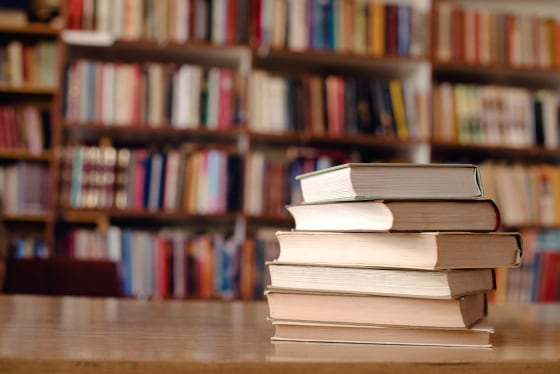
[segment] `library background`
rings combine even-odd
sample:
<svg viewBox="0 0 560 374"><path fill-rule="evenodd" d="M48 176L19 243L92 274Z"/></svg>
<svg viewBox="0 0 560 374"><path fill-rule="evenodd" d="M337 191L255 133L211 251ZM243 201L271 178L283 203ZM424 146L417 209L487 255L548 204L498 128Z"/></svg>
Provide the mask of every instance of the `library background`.
<svg viewBox="0 0 560 374"><path fill-rule="evenodd" d="M560 4L554 1L478 0L126 0L0 1L0 190L6 263L4 291L18 293L98 295L151 298L261 299L268 277L263 264L279 255L275 231L294 227L285 205L302 201L294 175L346 162L476 163L480 169L486 195L500 206L502 230L522 232L525 250L522 267L496 271L497 290L491 297L495 303L558 301L560 297L560 94Z"/></svg>

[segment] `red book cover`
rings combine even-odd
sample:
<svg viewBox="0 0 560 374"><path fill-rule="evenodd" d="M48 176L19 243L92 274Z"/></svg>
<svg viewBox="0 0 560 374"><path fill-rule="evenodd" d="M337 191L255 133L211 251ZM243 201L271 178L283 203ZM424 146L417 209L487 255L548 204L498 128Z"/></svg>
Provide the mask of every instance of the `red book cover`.
<svg viewBox="0 0 560 374"><path fill-rule="evenodd" d="M139 149L133 151L133 163L134 161L133 170L133 180L132 203L132 210L143 210L144 185L146 174L145 164L148 157L147 151L143 149Z"/></svg>
<svg viewBox="0 0 560 374"><path fill-rule="evenodd" d="M481 63L480 58L480 49L482 44L481 41L481 18L479 10L475 10L474 13L474 28L473 32L475 33L474 40L475 38L475 61L476 65Z"/></svg>
<svg viewBox="0 0 560 374"><path fill-rule="evenodd" d="M560 252L551 251L543 252L543 256L541 258L541 262L543 265L541 268L540 280L539 301L548 302L557 301L558 291L558 284L559 278L558 273L560 261Z"/></svg>
<svg viewBox="0 0 560 374"><path fill-rule="evenodd" d="M398 5L394 4L386 4L385 7L386 31L386 36L385 51L388 56L393 56L397 55L398 49Z"/></svg>
<svg viewBox="0 0 560 374"><path fill-rule="evenodd" d="M464 10L458 7L454 7L452 11L451 18L451 30L452 52L452 60L454 61L463 62L465 53L465 32L470 32L469 30L465 30L464 14Z"/></svg>
<svg viewBox="0 0 560 374"><path fill-rule="evenodd" d="M343 136L345 133L345 86L344 79L338 76L337 81L337 94L336 101L337 99L336 105L338 106L337 131L336 135Z"/></svg>
<svg viewBox="0 0 560 374"><path fill-rule="evenodd" d="M233 111L233 72L229 70L221 69L219 75L219 83L218 106L219 110L218 117L218 129L226 129L231 128L232 123Z"/></svg>
<svg viewBox="0 0 560 374"><path fill-rule="evenodd" d="M68 28L74 30L78 30L82 28L82 20L83 4L83 0L70 0L68 7Z"/></svg>
<svg viewBox="0 0 560 374"><path fill-rule="evenodd" d="M236 22L237 16L237 6L236 4L237 0L226 0L224 3L226 7L226 43L233 44L237 39Z"/></svg>
<svg viewBox="0 0 560 374"><path fill-rule="evenodd" d="M155 240L156 245L155 252L155 274L156 284L155 291L156 295L162 298L165 298L169 296L169 284L168 280L170 276L169 267L169 244L167 240L160 235L156 235Z"/></svg>
<svg viewBox="0 0 560 374"><path fill-rule="evenodd" d="M252 12L251 17L249 17L251 23L250 44L253 46L260 46L262 40L261 25L260 21L261 17L262 1L264 0L252 0L252 8L251 6Z"/></svg>
<svg viewBox="0 0 560 374"><path fill-rule="evenodd" d="M2 149L7 148L6 141L7 138L4 117L4 113L5 109L4 107L0 107L0 149Z"/></svg>

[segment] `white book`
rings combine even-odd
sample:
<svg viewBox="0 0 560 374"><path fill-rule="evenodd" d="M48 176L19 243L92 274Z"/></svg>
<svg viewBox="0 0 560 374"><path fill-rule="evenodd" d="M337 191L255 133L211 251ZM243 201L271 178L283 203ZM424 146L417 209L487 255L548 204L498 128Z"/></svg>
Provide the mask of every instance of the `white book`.
<svg viewBox="0 0 560 374"><path fill-rule="evenodd" d="M307 28L307 9L305 1L297 0L286 0L289 1L288 7L289 17L288 46L290 50L299 51L307 49L308 45Z"/></svg>
<svg viewBox="0 0 560 374"><path fill-rule="evenodd" d="M262 194L265 163L265 155L261 152L255 152L250 155L248 166L248 179L247 186L245 189L245 195L244 199L245 207L245 211L247 214L258 215L262 214L263 206L263 199Z"/></svg>
<svg viewBox="0 0 560 374"><path fill-rule="evenodd" d="M190 67L187 65L182 65L173 77L173 96L171 120L173 127L180 128L186 128L187 123L188 105L188 98L190 83L190 76L189 71Z"/></svg>
<svg viewBox="0 0 560 374"><path fill-rule="evenodd" d="M124 33L124 12L125 0L114 0L112 5L112 34L115 39L118 39L122 37Z"/></svg>
<svg viewBox="0 0 560 374"><path fill-rule="evenodd" d="M190 6L191 4L189 0L171 0L175 2L175 37L175 41L181 43L186 42L189 38L190 19L189 15L190 11Z"/></svg>
<svg viewBox="0 0 560 374"><path fill-rule="evenodd" d="M110 226L107 231L107 257L108 259L116 262L120 262L122 258L121 253L122 233L120 228L116 226Z"/></svg>
<svg viewBox="0 0 560 374"><path fill-rule="evenodd" d="M219 101L219 93L220 69L216 68L209 69L208 78L208 92L207 115L207 128L212 129L216 129L218 125Z"/></svg>
<svg viewBox="0 0 560 374"><path fill-rule="evenodd" d="M23 84L23 47L21 42L17 41L11 41L7 46L7 51L8 69L10 80L9 78L9 83L14 86L19 86Z"/></svg>
<svg viewBox="0 0 560 374"><path fill-rule="evenodd" d="M286 113L287 105L287 88L286 81L283 77L269 76L266 81L264 94L265 98L268 102L267 111L267 116L264 118L268 118L265 130L276 133L285 131L287 126L287 117Z"/></svg>
<svg viewBox="0 0 560 374"><path fill-rule="evenodd" d="M265 131L267 130L264 125L264 120L267 109L265 106L266 95L261 94L264 92L264 84L268 78L266 73L262 71L254 71L250 73L249 80L249 88L248 93L249 97L248 108L248 117L251 130L258 131Z"/></svg>
<svg viewBox="0 0 560 374"><path fill-rule="evenodd" d="M95 30L99 32L110 33L112 29L111 18L111 4L110 0L97 0L95 5L96 7L95 12L96 10L96 23Z"/></svg>
<svg viewBox="0 0 560 374"><path fill-rule="evenodd" d="M152 126L161 126L164 121L164 72L162 64L152 63L148 63L148 79L149 91L148 114L148 124Z"/></svg>
<svg viewBox="0 0 560 374"><path fill-rule="evenodd" d="M227 5L226 0L214 0L212 4L212 23L211 27L212 33L211 37L213 43L218 44L224 44L226 41L226 7Z"/></svg>

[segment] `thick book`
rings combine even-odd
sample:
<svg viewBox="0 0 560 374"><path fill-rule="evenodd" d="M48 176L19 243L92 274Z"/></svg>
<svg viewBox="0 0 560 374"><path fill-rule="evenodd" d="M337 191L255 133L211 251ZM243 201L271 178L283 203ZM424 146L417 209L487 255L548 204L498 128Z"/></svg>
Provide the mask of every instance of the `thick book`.
<svg viewBox="0 0 560 374"><path fill-rule="evenodd" d="M443 346L488 348L492 346L491 337L494 331L490 324L485 320L468 329L464 328L432 328L354 324L305 322L284 320L271 320L275 330L272 341L289 341L335 343L381 344L400 345Z"/></svg>
<svg viewBox="0 0 560 374"><path fill-rule="evenodd" d="M442 198L468 198L481 197L483 192L478 169L475 165L467 164L422 164L348 163L296 176L300 183L304 202L314 202L332 200L350 200L380 198L386 199L395 198L437 199Z"/></svg>
<svg viewBox="0 0 560 374"><path fill-rule="evenodd" d="M321 264L399 268L440 269L490 268L501 267L515 267L520 264L522 252L522 242L521 235L515 232L505 233L431 232L409 233L395 233L375 232L369 233L351 232L280 231L276 233L280 247L279 261L291 263L312 264Z"/></svg>
<svg viewBox="0 0 560 374"><path fill-rule="evenodd" d="M371 200L340 202L311 203L287 206L287 209L294 218L296 230L337 231L471 231L489 232L498 230L500 222L500 214L496 205L491 199L475 199L471 200L459 199L418 200L408 199L396 199L394 200Z"/></svg>
<svg viewBox="0 0 560 374"><path fill-rule="evenodd" d="M433 298L455 298L469 294L491 291L495 288L494 274L492 269L479 269L442 271L387 269L360 267L326 266L290 264L275 262L269 262L268 267L271 279L271 286L277 288L308 291L358 293L365 294Z"/></svg>
<svg viewBox="0 0 560 374"><path fill-rule="evenodd" d="M312 322L349 323L400 326L435 327L446 328L468 328L485 317L487 304L485 293L480 293L468 295L455 299L435 299L386 296L343 293L335 294L331 293L309 292L269 288L266 293L269 309L269 317L273 319L305 321Z"/></svg>

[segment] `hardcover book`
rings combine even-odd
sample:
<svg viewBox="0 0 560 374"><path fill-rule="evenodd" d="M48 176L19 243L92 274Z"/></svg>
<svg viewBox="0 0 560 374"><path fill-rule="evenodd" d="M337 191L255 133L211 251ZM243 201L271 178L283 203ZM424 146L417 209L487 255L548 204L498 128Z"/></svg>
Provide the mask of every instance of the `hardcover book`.
<svg viewBox="0 0 560 374"><path fill-rule="evenodd" d="M428 199L451 198L469 198L482 197L483 191L477 166L469 164L395 164L373 163L348 163L296 176L301 185L304 203L332 200L353 200L377 198L405 198Z"/></svg>

